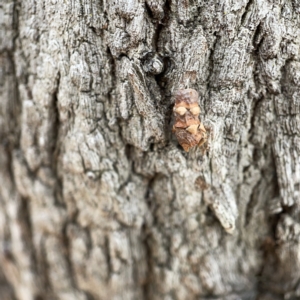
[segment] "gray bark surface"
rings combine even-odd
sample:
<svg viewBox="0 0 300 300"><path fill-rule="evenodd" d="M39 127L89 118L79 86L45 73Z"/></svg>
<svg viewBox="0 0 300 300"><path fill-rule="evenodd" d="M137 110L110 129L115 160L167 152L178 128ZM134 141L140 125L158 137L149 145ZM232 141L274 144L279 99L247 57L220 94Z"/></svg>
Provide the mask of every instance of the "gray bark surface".
<svg viewBox="0 0 300 300"><path fill-rule="evenodd" d="M300 3L295 0L220 0L138 0L62 1L0 0L0 299L41 300L106 300L281 299L300 299ZM172 133L174 91L191 87L200 93L201 120L210 131L207 151L197 149L185 154Z"/></svg>

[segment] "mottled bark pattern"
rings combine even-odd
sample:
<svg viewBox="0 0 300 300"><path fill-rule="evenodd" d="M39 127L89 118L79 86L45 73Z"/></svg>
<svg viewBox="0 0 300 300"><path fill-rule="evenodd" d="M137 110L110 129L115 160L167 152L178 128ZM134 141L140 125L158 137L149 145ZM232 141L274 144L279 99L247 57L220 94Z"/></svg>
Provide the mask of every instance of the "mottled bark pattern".
<svg viewBox="0 0 300 300"><path fill-rule="evenodd" d="M295 0L206 1L184 0L138 0L62 1L2 0L0 6L0 292L4 299L155 300L230 299L297 299L300 295L300 62L300 3ZM185 153L172 133L174 91L191 87L198 92L202 123L210 130L208 151L204 154L200 151Z"/></svg>

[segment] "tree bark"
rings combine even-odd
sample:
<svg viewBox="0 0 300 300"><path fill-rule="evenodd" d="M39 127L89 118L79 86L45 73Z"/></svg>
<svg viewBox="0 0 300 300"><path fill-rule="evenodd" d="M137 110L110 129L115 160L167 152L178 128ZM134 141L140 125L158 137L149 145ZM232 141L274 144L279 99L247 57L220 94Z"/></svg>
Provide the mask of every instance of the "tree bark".
<svg viewBox="0 0 300 300"><path fill-rule="evenodd" d="M111 300L269 299L300 299L300 157L300 6L297 0L202 1L182 0L21 1L2 0L0 4L0 208L0 287L1 299L44 300L48 299ZM192 88L198 91L202 123L210 129L207 150L195 149L185 153L172 133L174 93L183 88Z"/></svg>

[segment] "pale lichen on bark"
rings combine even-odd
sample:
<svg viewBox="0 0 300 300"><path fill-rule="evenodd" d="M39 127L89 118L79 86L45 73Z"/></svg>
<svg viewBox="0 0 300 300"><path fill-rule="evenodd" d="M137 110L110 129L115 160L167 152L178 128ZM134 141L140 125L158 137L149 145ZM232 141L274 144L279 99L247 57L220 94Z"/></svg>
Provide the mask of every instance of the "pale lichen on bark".
<svg viewBox="0 0 300 300"><path fill-rule="evenodd" d="M212 1L119 0L113 1L16 1L5 0L0 3L0 249L0 292L8 299L181 299L294 299L300 296L299 222L300 166L299 160L300 64L299 3L290 0ZM190 87L198 91L202 123L210 129L209 150L205 153L196 150L186 154L172 135L172 112L175 90Z"/></svg>

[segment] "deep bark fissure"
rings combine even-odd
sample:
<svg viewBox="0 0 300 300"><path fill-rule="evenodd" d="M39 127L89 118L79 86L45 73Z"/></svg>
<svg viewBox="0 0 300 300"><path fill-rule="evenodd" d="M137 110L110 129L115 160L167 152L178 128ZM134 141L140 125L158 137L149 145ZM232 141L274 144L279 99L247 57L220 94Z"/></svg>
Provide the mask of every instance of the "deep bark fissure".
<svg viewBox="0 0 300 300"><path fill-rule="evenodd" d="M63 230L61 238L62 240L62 244L64 248L62 250L63 253L66 261L67 263L68 270L69 272L67 273L71 274L71 283L73 288L78 289L74 275L75 274L71 260L71 255L70 242L67 233L68 224L69 226L71 223L72 222L67 222L64 227Z"/></svg>
<svg viewBox="0 0 300 300"><path fill-rule="evenodd" d="M51 281L49 277L49 266L46 257L47 250L45 248L45 243L46 235L41 241L40 247L39 264L39 273L41 277L41 279L42 287L40 287L41 293L41 297L47 299L55 299L55 293L52 288Z"/></svg>

